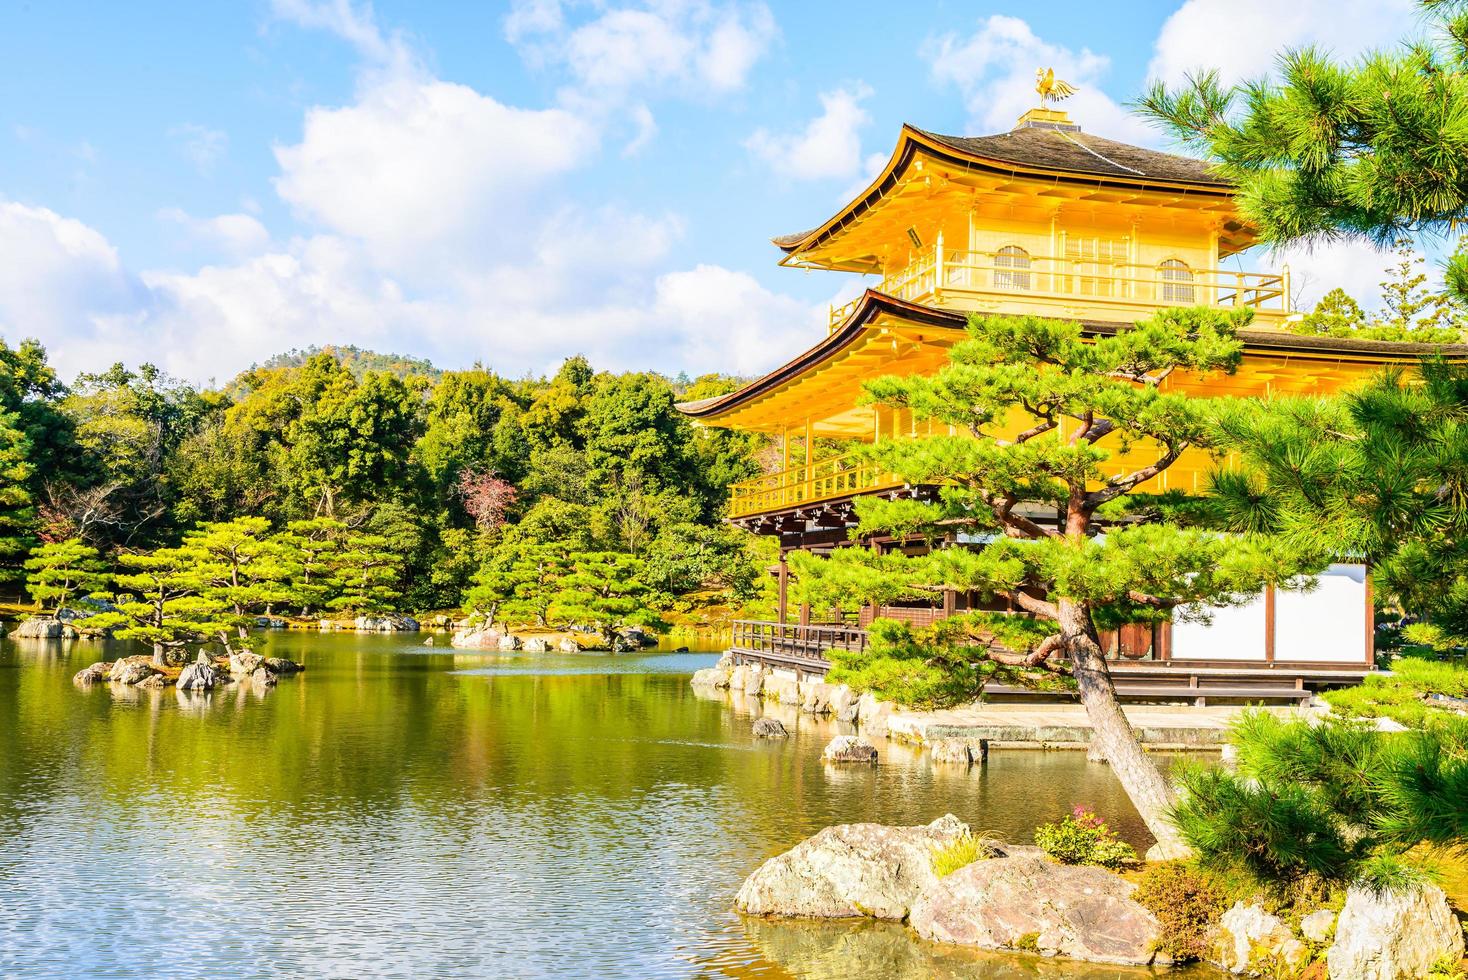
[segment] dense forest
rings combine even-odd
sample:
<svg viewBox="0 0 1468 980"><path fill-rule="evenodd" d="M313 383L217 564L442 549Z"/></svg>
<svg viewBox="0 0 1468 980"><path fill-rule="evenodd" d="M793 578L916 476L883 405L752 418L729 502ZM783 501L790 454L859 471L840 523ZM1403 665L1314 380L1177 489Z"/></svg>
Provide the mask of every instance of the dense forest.
<svg viewBox="0 0 1468 980"><path fill-rule="evenodd" d="M420 610L459 608L477 582L481 594L532 548L554 546L564 556L626 557L647 604L708 588L736 601L755 592L759 562L752 539L720 521L729 483L757 473L758 437L694 427L674 408L675 400L723 393L738 380L720 376L673 380L651 373L599 373L582 357L572 357L550 378L508 379L482 367L442 372L425 362L346 347L291 352L245 371L218 388L197 388L145 364L134 371L119 365L63 384L38 342L0 343L0 569L10 596L23 599L27 582L61 580L72 565L138 571L139 556L233 533L274 540L272 562L299 565L332 543L343 557L377 555L366 599L336 608Z"/></svg>

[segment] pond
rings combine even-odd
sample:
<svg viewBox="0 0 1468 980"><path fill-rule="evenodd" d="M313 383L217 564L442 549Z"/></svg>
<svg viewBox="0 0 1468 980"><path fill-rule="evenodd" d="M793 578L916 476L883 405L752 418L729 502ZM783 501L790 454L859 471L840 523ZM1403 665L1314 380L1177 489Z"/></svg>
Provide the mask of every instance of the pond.
<svg viewBox="0 0 1468 980"><path fill-rule="evenodd" d="M1136 971L961 953L915 942L897 927L746 922L730 910L739 883L762 860L833 822L921 823L951 811L975 826L1024 842L1037 821L1058 818L1074 803L1092 804L1138 844L1146 835L1109 770L1078 753L1006 752L970 772L934 771L921 756L885 746L878 768L829 769L818 758L835 727L803 717L788 741L756 741L746 714L692 692L687 677L714 654L585 655L468 653L421 645L423 638L279 633L267 637L268 652L301 660L308 671L263 692L242 684L204 695L71 684L72 673L106 653L97 642L2 641L0 659L0 974L33 977L789 977L812 978L1131 976Z"/></svg>

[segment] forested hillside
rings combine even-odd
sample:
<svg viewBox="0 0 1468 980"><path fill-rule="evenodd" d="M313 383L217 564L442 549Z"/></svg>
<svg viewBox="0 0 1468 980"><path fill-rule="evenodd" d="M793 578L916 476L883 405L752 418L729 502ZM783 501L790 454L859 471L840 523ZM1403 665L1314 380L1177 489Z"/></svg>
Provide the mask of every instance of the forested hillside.
<svg viewBox="0 0 1468 980"><path fill-rule="evenodd" d="M757 567L748 537L721 524L720 515L729 482L755 474L758 443L750 436L692 427L674 408L675 400L727 391L736 381L712 376L681 384L652 373L600 374L582 357L569 358L552 378L509 379L482 368L440 372L424 362L349 348L287 354L244 372L218 389L198 389L145 365L133 371L120 366L62 383L35 342L0 344L0 556L9 594L21 595L25 556L39 544L78 539L108 559L176 544L199 525L257 516L281 533L293 522L318 519L373 541L394 557L391 587L399 609L460 607L479 570L513 539L514 547L553 543L569 552L635 555L640 579L653 593L668 596L707 587L749 594Z"/></svg>

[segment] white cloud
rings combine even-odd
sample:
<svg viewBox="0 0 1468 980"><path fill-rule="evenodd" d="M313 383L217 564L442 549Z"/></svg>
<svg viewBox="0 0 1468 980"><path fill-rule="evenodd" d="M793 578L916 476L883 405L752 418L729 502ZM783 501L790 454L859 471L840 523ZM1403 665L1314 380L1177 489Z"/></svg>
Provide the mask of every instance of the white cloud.
<svg viewBox="0 0 1468 980"><path fill-rule="evenodd" d="M517 227L533 209L529 194L548 180L579 165L597 148L597 133L586 121L562 109L529 110L507 106L462 84L401 79L370 88L355 104L338 108L317 107L308 111L301 143L275 149L282 172L274 187L300 217L361 240L385 263L438 264L447 252L471 248L478 254L511 252L516 247Z"/></svg>
<svg viewBox="0 0 1468 980"><path fill-rule="evenodd" d="M1188 0L1166 20L1157 38L1148 76L1176 84L1189 73L1205 68L1217 68L1228 82L1260 76L1273 68L1276 56L1283 48L1317 44L1342 56L1352 56L1372 48L1392 45L1413 27L1412 14L1417 5L1411 0L1294 0L1288 4L1270 0Z"/></svg>
<svg viewBox="0 0 1468 980"><path fill-rule="evenodd" d="M270 236L264 225L256 218L248 214L238 213L223 214L210 218L197 218L176 207L161 209L158 215L159 220L183 230L192 241L237 256L259 252L269 244Z"/></svg>
<svg viewBox="0 0 1468 980"><path fill-rule="evenodd" d="M194 166L201 174L208 174L226 153L228 148L228 135L223 131L192 123L188 123L171 128L168 135L176 144L179 150Z"/></svg>
<svg viewBox="0 0 1468 980"><path fill-rule="evenodd" d="M377 22L370 1L359 6L348 0L271 0L271 12L274 18L308 29L324 30L337 36L352 46L374 71L395 75L413 74L419 70L419 63L411 47L400 33L384 33Z"/></svg>
<svg viewBox="0 0 1468 980"><path fill-rule="evenodd" d="M953 85L962 93L974 134L1008 132L1022 113L1040 102L1034 88L1036 67L1053 67L1058 76L1078 87L1078 92L1062 105L1077 123L1092 132L1128 142L1154 143L1157 135L1113 100L1101 89L1101 81L1111 65L1107 57L1084 48L1077 52L1042 40L1023 19L1002 15L992 15L980 21L977 29L966 37L951 33L929 39L922 48L936 82Z"/></svg>
<svg viewBox="0 0 1468 980"><path fill-rule="evenodd" d="M773 16L763 3L715 2L711 0L650 0L646 4L597 8L595 17L574 26L567 24L563 5L545 0L519 0L505 22L505 36L534 64L563 64L581 89L581 96L613 102L632 90L672 88L695 97L738 90L778 34Z"/></svg>
<svg viewBox="0 0 1468 980"><path fill-rule="evenodd" d="M12 342L22 337L38 337L50 344L53 361L67 371L99 367L124 356L132 356L116 335L118 327L147 307L146 289L126 272L114 247L100 233L79 221L61 216L50 210L0 199L0 334Z"/></svg>
<svg viewBox="0 0 1468 980"><path fill-rule="evenodd" d="M1288 265L1298 310L1309 311L1331 288L1342 287L1367 310L1374 310L1380 306L1379 283L1385 279L1388 268L1397 261L1391 250L1378 249L1368 242L1355 241L1317 245L1313 247L1297 246L1261 254L1255 260L1263 270L1281 271Z"/></svg>
<svg viewBox="0 0 1468 980"><path fill-rule="evenodd" d="M799 133L773 134L764 129L757 130L745 142L746 148L778 173L799 180L842 178L849 179L861 172L862 162L860 130L871 122L861 103L872 95L872 88L858 81L851 85L821 94L822 114L812 119Z"/></svg>

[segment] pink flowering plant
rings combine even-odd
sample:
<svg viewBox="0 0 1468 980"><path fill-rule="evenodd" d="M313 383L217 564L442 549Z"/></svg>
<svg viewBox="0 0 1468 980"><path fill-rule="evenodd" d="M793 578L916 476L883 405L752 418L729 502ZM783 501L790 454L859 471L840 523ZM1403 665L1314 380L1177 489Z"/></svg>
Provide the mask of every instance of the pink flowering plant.
<svg viewBox="0 0 1468 980"><path fill-rule="evenodd" d="M1114 869L1137 859L1134 849L1119 838L1105 820L1087 806L1077 804L1070 814L1059 822L1042 825L1035 830L1035 843L1051 857L1064 864L1093 865Z"/></svg>

